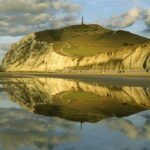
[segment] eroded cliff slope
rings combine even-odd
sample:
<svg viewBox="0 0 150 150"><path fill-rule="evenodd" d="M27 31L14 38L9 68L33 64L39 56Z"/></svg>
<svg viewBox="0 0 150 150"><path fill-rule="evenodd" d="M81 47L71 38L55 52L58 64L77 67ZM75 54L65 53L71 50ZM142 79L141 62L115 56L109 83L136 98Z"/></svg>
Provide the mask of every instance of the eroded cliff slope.
<svg viewBox="0 0 150 150"><path fill-rule="evenodd" d="M2 63L7 71L53 71L76 70L114 70L119 71L132 70L145 71L150 69L150 46L149 39L132 34L128 32L122 31L116 31L108 30L96 25L83 26L79 25L80 26L73 26L58 30L53 30L43 31L35 33L30 34L26 36L21 40L17 43L13 44L8 52L4 58Z"/></svg>

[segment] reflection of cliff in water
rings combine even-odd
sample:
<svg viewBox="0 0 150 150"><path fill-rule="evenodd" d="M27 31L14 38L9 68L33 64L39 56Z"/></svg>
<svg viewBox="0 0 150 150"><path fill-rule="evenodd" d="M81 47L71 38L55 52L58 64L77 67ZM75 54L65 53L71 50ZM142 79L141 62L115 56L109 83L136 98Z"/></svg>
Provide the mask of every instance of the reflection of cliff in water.
<svg viewBox="0 0 150 150"><path fill-rule="evenodd" d="M25 82L30 84L18 84L4 85L4 87L10 86L8 87L14 89L8 92L11 96L11 100L20 105L27 110L39 114L49 116L54 116L64 118L70 120L84 122L96 122L102 119L107 118L113 116L122 117L130 115L150 108L150 89L146 88L138 87L131 87L123 86L125 87L102 86L97 83L86 83L79 81L65 79L45 78L31 79L28 78L24 79L10 79L11 81L16 82Z"/></svg>

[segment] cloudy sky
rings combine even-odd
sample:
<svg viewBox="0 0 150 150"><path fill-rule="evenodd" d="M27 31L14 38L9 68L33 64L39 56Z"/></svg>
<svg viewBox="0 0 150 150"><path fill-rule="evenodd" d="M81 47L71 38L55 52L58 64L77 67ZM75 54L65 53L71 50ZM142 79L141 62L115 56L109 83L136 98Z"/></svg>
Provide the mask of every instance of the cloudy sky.
<svg viewBox="0 0 150 150"><path fill-rule="evenodd" d="M13 150L11 149L18 150L51 150L60 145L66 144L70 142L78 141L80 138L78 134L79 130L76 126L61 119L44 117L35 115L20 109L15 108L7 109L1 108L0 111L1 115L0 116L0 150Z"/></svg>
<svg viewBox="0 0 150 150"><path fill-rule="evenodd" d="M58 28L72 24L78 24L81 20L81 16L84 16L85 23L96 23L108 28L113 29L121 29L128 30L134 33L139 34L143 36L150 37L150 1L148 0L88 0L12 0L0 0L1 5L0 6L0 49L5 51L0 52L0 54L5 53L7 48L7 44L12 43L17 41L25 35L29 33L41 30L53 28Z"/></svg>
<svg viewBox="0 0 150 150"><path fill-rule="evenodd" d="M11 149L20 150L59 150L57 149L66 150L81 150L85 149L90 150L94 149L95 150L149 150L150 144L149 139L150 141L150 111L142 112L129 117L123 118L119 118L121 119L115 117L103 120L95 124L84 123L81 132L79 123L72 122L59 118L55 118L40 116L26 111L18 108L0 108L0 150L13 150Z"/></svg>

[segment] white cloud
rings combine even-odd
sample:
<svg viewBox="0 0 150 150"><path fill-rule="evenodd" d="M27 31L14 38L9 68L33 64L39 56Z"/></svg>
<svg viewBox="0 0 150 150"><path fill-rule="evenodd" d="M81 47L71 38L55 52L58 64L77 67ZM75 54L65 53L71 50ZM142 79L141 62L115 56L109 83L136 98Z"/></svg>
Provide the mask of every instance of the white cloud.
<svg viewBox="0 0 150 150"><path fill-rule="evenodd" d="M127 12L122 15L122 20L120 22L120 27L124 28L125 27L129 26L133 24L138 20L141 18L142 14L143 13L141 9L137 8L135 8L131 9L131 10Z"/></svg>
<svg viewBox="0 0 150 150"><path fill-rule="evenodd" d="M149 8L146 12L145 23L146 25L150 27L150 10Z"/></svg>
<svg viewBox="0 0 150 150"><path fill-rule="evenodd" d="M46 117L32 114L28 112L24 111L20 109L2 109L1 107L0 112L0 148L4 149L5 150L10 150L14 149L15 150L19 150L25 148L30 148L38 150L49 150L60 145L79 140L78 131L78 129L73 125L72 124L61 119L53 118ZM59 132L56 132L58 128Z"/></svg>
<svg viewBox="0 0 150 150"><path fill-rule="evenodd" d="M141 113L141 116L145 117L145 120L142 126L139 126L135 124L131 121L124 118L111 118L104 121L104 125L108 127L110 129L114 131L118 131L122 133L128 137L128 138L136 140L141 139L150 139L150 120L149 122L150 115L150 111L146 111ZM139 114L140 116L140 113Z"/></svg>
<svg viewBox="0 0 150 150"><path fill-rule="evenodd" d="M77 19L78 14L80 11L80 5L72 3L68 1L60 0L44 0L46 1L38 0L0 0L1 5L0 6L0 36L10 35L15 36L27 34L35 31L47 29L49 28L62 27L66 25L71 24ZM70 19L65 19L68 18Z"/></svg>
<svg viewBox="0 0 150 150"><path fill-rule="evenodd" d="M106 22L105 20L104 26L108 27L109 28L125 28L131 26L136 23L136 22L140 20L144 21L148 28L150 27L150 9L144 10L146 9L136 8L132 8L132 9L118 16L119 15L114 15L110 17Z"/></svg>

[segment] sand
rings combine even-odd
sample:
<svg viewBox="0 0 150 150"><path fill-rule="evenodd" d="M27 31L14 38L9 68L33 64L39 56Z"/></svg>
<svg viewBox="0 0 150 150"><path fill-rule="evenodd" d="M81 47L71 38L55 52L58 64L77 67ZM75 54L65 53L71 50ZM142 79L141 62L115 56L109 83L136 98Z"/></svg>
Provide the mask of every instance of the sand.
<svg viewBox="0 0 150 150"><path fill-rule="evenodd" d="M86 72L78 73L80 72L72 73L56 73L40 72L1 72L0 74L0 78L35 78L40 77L57 78L70 79L81 80L85 82L94 82L99 83L104 85L108 85L125 86L135 86L146 87L150 87L150 72L135 72L117 73L108 72L102 73L84 73Z"/></svg>

